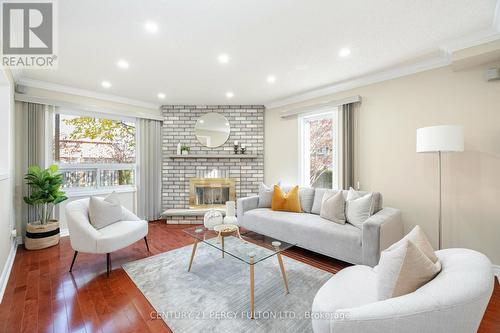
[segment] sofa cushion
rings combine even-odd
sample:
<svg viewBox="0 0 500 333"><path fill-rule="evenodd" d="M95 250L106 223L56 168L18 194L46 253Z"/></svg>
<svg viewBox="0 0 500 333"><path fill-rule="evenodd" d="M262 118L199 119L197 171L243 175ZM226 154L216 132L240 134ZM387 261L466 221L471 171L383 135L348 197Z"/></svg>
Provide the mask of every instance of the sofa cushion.
<svg viewBox="0 0 500 333"><path fill-rule="evenodd" d="M345 208L347 221L358 228L362 228L362 224L373 214L374 210L374 206L373 193L369 193L361 196L357 193L351 189L348 193L346 201L346 206Z"/></svg>
<svg viewBox="0 0 500 333"><path fill-rule="evenodd" d="M345 201L342 193L340 192L335 193L327 192L323 197L320 216L323 218L333 222L341 224L345 224L346 220L345 211Z"/></svg>
<svg viewBox="0 0 500 333"><path fill-rule="evenodd" d="M404 295L413 292L431 280L438 274L441 269L441 265L439 261L435 263L430 260L411 240L406 240L397 247L386 250L382 252L379 264L375 270L377 277L377 285L378 299L383 300Z"/></svg>
<svg viewBox="0 0 500 333"><path fill-rule="evenodd" d="M301 247L349 262L361 262L361 230L349 224L342 225L326 220L315 214L283 212L264 208L259 208L247 211L240 218L239 224L244 227L255 232L269 236L290 243L296 244Z"/></svg>
<svg viewBox="0 0 500 333"><path fill-rule="evenodd" d="M122 219L122 208L117 193L113 192L104 198L90 197L89 202L88 211L90 223L97 229L101 229Z"/></svg>
<svg viewBox="0 0 500 333"><path fill-rule="evenodd" d="M387 250L390 250L400 246L407 241L410 240L435 264L438 260L438 259L433 249L424 232L421 227L417 225L405 236L399 241L391 245Z"/></svg>
<svg viewBox="0 0 500 333"><path fill-rule="evenodd" d="M293 187L290 191L286 193L277 185L275 185L273 194L272 199L271 209L277 211L284 211L291 212L302 213L302 209L300 204L299 193L299 187L297 186Z"/></svg>
<svg viewBox="0 0 500 333"><path fill-rule="evenodd" d="M304 213L311 213L315 192L315 189L310 187L299 187L299 195L301 207ZM295 186L289 185L284 185L280 187L286 192L288 192Z"/></svg>
<svg viewBox="0 0 500 333"><path fill-rule="evenodd" d="M273 191L274 191L273 187L269 187L263 183L262 182L259 186L259 192L258 197L259 195L258 206L260 208L269 208L271 207Z"/></svg>
<svg viewBox="0 0 500 333"><path fill-rule="evenodd" d="M319 215L321 210L321 205L323 196L327 191L331 191L335 193L340 190L336 190L321 188L316 188L315 191L313 205L311 211L311 213ZM365 195L369 193L373 193L374 207L373 214L374 214L381 210L383 205L383 198L381 193L377 192L355 191L361 195L361 196ZM346 190L342 190L345 199L347 199L348 191Z"/></svg>

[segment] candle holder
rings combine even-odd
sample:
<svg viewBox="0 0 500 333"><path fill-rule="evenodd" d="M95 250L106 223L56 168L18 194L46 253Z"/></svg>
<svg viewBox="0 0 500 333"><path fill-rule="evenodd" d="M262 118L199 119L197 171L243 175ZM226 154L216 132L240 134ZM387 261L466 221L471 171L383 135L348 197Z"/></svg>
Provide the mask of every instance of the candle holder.
<svg viewBox="0 0 500 333"><path fill-rule="evenodd" d="M238 154L239 152L239 146L240 145L236 144L234 146L234 154Z"/></svg>
<svg viewBox="0 0 500 333"><path fill-rule="evenodd" d="M242 146L240 149L241 154L245 154L247 149L247 148Z"/></svg>

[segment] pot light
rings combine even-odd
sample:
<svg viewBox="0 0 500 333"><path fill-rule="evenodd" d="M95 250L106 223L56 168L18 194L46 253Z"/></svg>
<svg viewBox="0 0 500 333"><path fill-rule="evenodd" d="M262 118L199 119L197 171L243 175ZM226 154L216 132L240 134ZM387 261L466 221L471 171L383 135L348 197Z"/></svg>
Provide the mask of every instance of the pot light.
<svg viewBox="0 0 500 333"><path fill-rule="evenodd" d="M154 34L158 32L159 28L157 24L158 23L156 23L152 21L147 21L144 26L144 29L149 33Z"/></svg>
<svg viewBox="0 0 500 333"><path fill-rule="evenodd" d="M270 83L275 83L276 79L277 78L273 75L268 75L266 79L267 82Z"/></svg>
<svg viewBox="0 0 500 333"><path fill-rule="evenodd" d="M161 92L157 94L157 97L160 99L165 99L166 95L163 93Z"/></svg>
<svg viewBox="0 0 500 333"><path fill-rule="evenodd" d="M227 91L225 95L226 97L226 98L230 99L234 97L234 93L230 91L228 91L228 93Z"/></svg>
<svg viewBox="0 0 500 333"><path fill-rule="evenodd" d="M219 63L224 64L229 62L230 58L227 54L220 54L220 56L219 54L217 58L219 62Z"/></svg>
<svg viewBox="0 0 500 333"><path fill-rule="evenodd" d="M110 88L112 86L110 82L108 81L102 81L101 83L102 87L106 88Z"/></svg>
<svg viewBox="0 0 500 333"><path fill-rule="evenodd" d="M128 69L129 67L129 63L125 60L122 59L118 60L117 64L116 64L119 68L124 69Z"/></svg>
<svg viewBox="0 0 500 333"><path fill-rule="evenodd" d="M351 53L351 50L349 48L345 47L346 48L341 48L338 53L339 57L343 57L342 58L348 57Z"/></svg>

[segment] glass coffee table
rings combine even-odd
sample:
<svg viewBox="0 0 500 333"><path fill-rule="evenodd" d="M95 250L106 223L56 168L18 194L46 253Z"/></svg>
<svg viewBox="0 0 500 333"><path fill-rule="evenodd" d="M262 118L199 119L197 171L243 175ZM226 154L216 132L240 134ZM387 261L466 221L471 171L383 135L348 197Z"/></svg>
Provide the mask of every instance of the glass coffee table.
<svg viewBox="0 0 500 333"><path fill-rule="evenodd" d="M185 229L183 231L195 239L193 246L191 256L189 262L188 271L191 271L198 243L202 242L220 251L222 258L226 254L239 260L249 265L250 275L250 313L252 320L254 317L254 265L267 259L276 256L278 262L286 293L289 293L288 283L282 258L281 252L296 245L288 243L250 231L239 230L238 228L228 228L219 232L208 229L202 226L198 226Z"/></svg>

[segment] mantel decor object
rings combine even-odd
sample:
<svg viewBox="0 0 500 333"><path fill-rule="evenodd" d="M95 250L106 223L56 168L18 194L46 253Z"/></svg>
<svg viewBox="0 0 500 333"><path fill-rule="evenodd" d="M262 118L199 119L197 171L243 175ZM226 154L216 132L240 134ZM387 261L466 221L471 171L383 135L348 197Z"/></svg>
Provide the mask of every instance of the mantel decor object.
<svg viewBox="0 0 500 333"><path fill-rule="evenodd" d="M233 146L234 150L234 154L238 154L239 152L239 146L238 141L234 141L234 145Z"/></svg>
<svg viewBox="0 0 500 333"><path fill-rule="evenodd" d="M442 152L460 152L464 151L464 132L462 126L452 125L444 125L421 128L417 129L416 148L416 153L421 153L438 152L438 166L439 200L438 223L438 249L442 249L443 244L442 237L442 168L441 166Z"/></svg>

